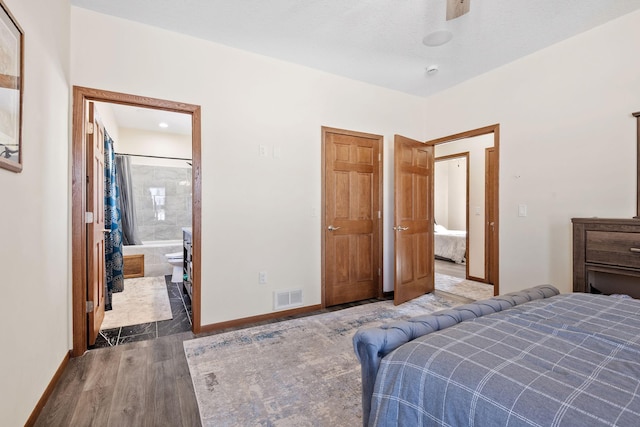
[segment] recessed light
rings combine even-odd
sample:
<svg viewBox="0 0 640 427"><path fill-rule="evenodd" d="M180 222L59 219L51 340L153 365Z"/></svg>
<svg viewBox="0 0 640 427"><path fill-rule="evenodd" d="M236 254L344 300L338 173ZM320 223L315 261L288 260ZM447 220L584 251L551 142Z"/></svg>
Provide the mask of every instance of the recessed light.
<svg viewBox="0 0 640 427"><path fill-rule="evenodd" d="M449 42L453 37L453 33L448 30L438 30L428 34L428 35L423 38L423 44L429 47L435 47L443 45Z"/></svg>
<svg viewBox="0 0 640 427"><path fill-rule="evenodd" d="M168 128L169 125L165 122L161 122L160 124L159 122L159 127L164 128Z"/></svg>

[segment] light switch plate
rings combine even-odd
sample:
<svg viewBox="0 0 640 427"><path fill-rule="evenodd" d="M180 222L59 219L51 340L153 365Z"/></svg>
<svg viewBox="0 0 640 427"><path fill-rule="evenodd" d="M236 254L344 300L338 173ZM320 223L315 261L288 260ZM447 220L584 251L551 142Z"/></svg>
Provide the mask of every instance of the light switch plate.
<svg viewBox="0 0 640 427"><path fill-rule="evenodd" d="M525 204L519 204L518 207L518 216L521 217L526 217L527 215L527 205Z"/></svg>

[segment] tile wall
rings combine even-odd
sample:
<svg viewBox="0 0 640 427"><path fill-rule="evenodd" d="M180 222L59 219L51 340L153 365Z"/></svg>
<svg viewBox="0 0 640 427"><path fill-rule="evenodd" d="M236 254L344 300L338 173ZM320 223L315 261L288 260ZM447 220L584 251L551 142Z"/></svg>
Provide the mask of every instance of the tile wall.
<svg viewBox="0 0 640 427"><path fill-rule="evenodd" d="M143 242L153 241L182 240L182 228L191 226L192 199L191 182L191 168L138 165L131 165L133 192L137 216L138 234Z"/></svg>

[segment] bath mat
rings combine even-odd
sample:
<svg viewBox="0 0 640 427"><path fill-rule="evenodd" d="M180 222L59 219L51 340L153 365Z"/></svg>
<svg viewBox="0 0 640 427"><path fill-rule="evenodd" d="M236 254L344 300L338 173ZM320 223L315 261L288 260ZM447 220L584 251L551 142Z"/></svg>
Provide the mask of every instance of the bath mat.
<svg viewBox="0 0 640 427"><path fill-rule="evenodd" d="M436 289L475 300L480 300L489 298L494 296L494 286L483 283L467 280L439 273L435 273L435 287Z"/></svg>
<svg viewBox="0 0 640 427"><path fill-rule="evenodd" d="M125 279L124 292L114 293L112 299L112 310L106 312L101 328L103 330L164 320L172 319L172 313L166 283L164 277L144 277L140 278Z"/></svg>
<svg viewBox="0 0 640 427"><path fill-rule="evenodd" d="M409 302L396 306L390 301L372 303L332 312L269 324L185 341L183 345L195 391L203 426L294 426L362 426L360 366L353 349L352 338L358 328L368 325L374 326L459 305L456 301L433 294L427 294Z"/></svg>

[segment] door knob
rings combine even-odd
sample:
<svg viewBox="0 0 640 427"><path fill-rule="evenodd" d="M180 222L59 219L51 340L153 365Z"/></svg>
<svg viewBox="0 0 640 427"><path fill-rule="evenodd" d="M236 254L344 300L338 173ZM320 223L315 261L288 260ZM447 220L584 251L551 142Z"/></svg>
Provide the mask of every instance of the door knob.
<svg viewBox="0 0 640 427"><path fill-rule="evenodd" d="M112 230L110 229L104 229L103 232L106 233L111 233Z"/></svg>
<svg viewBox="0 0 640 427"><path fill-rule="evenodd" d="M342 227L335 227L331 225L329 225L328 228L329 231L335 231L341 228Z"/></svg>
<svg viewBox="0 0 640 427"><path fill-rule="evenodd" d="M394 226L393 229L397 231L404 231L409 229L409 227L398 226Z"/></svg>

